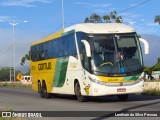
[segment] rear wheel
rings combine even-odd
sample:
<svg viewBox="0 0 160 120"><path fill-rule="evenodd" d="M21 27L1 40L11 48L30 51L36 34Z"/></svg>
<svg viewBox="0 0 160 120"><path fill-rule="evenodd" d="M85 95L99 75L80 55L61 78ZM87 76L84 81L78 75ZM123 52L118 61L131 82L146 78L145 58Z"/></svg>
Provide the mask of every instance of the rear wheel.
<svg viewBox="0 0 160 120"><path fill-rule="evenodd" d="M127 95L118 95L118 100L121 101L127 101L128 97L128 93Z"/></svg>
<svg viewBox="0 0 160 120"><path fill-rule="evenodd" d="M50 99L48 98L52 98L52 94L47 92L47 87L45 82L43 82L42 87L42 92L43 98Z"/></svg>
<svg viewBox="0 0 160 120"><path fill-rule="evenodd" d="M42 87L40 81L38 83L38 91L40 95L41 98L45 98L44 97L42 90Z"/></svg>
<svg viewBox="0 0 160 120"><path fill-rule="evenodd" d="M75 93L77 97L77 99L79 102L83 102L87 101L87 98L81 94L81 89L79 84L78 81L75 85Z"/></svg>

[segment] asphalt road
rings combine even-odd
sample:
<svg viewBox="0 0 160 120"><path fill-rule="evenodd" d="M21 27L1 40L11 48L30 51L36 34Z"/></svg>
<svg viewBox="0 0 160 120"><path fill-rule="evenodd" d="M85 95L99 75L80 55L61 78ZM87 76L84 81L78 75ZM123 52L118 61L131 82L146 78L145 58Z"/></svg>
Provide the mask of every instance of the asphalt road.
<svg viewBox="0 0 160 120"><path fill-rule="evenodd" d="M11 109L15 111L86 111L137 111L160 111L160 97L156 96L148 96L134 95L130 95L128 101L124 102L119 102L117 98L118 97L107 97L89 98L89 100L90 101L81 103L76 100L74 96L59 95L55 98L49 99L44 99L40 98L39 94L33 91L29 88L25 88L5 87L0 87L0 110L7 109ZM98 117L88 117L83 120L90 119L94 120L101 119L103 118ZM160 119L159 118L152 118L147 118L150 120L150 119L155 120ZM57 117L53 119L59 120L61 118ZM112 118L105 116L105 118L109 119L113 119ZM113 118L114 120L119 118L120 117ZM142 117L142 119L146 119L146 117ZM62 118L65 113L63 114L62 112ZM73 118L67 118L70 119L75 119ZM127 118L130 119L135 119L133 118ZM123 118L121 117L121 119L125 119ZM141 119L140 117L137 118ZM72 113L75 114L74 112ZM50 118L45 118L48 119Z"/></svg>

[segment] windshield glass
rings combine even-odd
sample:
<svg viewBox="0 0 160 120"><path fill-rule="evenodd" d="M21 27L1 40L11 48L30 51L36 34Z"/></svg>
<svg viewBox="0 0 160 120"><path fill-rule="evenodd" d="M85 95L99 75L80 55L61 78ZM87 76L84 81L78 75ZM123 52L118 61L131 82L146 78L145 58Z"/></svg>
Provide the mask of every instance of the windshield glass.
<svg viewBox="0 0 160 120"><path fill-rule="evenodd" d="M105 73L116 73L118 74L123 73L123 74L136 71L137 70L142 69L143 66L141 54L141 51L138 39L136 34L127 34L123 35L88 35L88 41L91 47L91 54L92 52L91 61L92 69L94 72Z"/></svg>

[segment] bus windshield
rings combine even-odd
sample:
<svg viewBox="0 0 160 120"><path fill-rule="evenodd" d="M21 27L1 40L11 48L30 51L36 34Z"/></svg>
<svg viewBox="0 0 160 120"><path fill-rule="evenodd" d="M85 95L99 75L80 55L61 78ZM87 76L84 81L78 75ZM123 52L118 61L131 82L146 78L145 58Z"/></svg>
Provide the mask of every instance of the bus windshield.
<svg viewBox="0 0 160 120"><path fill-rule="evenodd" d="M143 65L141 51L140 45L136 34L131 34L113 35L107 35L91 34L93 35L88 35L88 41L91 47L91 54L92 52L91 61L92 71L95 72L109 74L125 74L129 73L134 72L143 68Z"/></svg>

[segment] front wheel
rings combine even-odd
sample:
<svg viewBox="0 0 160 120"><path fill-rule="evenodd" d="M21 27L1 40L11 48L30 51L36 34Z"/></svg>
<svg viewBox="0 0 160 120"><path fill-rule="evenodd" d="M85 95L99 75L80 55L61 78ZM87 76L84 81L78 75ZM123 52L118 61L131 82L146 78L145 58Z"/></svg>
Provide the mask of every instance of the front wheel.
<svg viewBox="0 0 160 120"><path fill-rule="evenodd" d="M78 81L75 85L75 93L77 97L77 99L79 102L83 102L87 101L87 98L81 94L81 89L79 84Z"/></svg>

